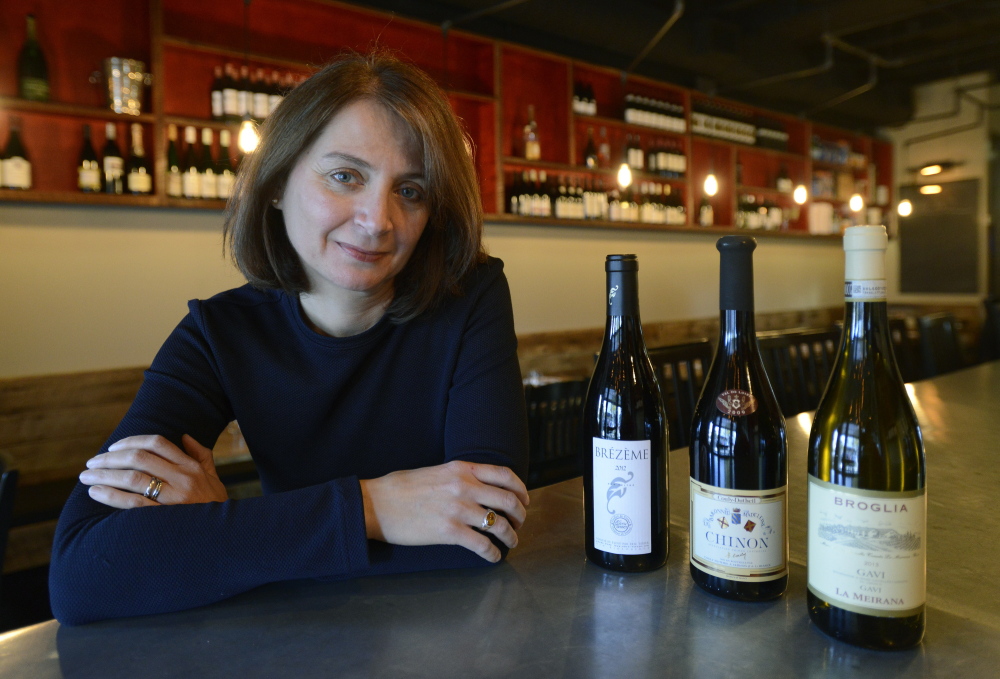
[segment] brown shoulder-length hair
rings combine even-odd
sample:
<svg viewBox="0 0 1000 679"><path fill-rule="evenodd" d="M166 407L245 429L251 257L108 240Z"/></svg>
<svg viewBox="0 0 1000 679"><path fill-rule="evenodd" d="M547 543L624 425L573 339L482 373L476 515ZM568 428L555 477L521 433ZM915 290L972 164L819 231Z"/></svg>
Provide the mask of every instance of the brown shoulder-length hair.
<svg viewBox="0 0 1000 679"><path fill-rule="evenodd" d="M411 257L394 282L394 297L387 310L390 319L400 324L434 308L447 295L461 295L461 282L474 266L487 258L482 244L483 216L480 195L471 155L472 146L442 91L426 73L386 52L378 51L364 55L348 54L334 60L289 93L263 124L259 148L244 158L225 214L224 241L235 263L253 287L279 288L291 293L309 292L309 283L300 260L287 236L282 212L272 205L272 199L280 196L294 166L332 118L353 101L365 98L375 101L403 120L420 149L427 186L428 221Z"/></svg>

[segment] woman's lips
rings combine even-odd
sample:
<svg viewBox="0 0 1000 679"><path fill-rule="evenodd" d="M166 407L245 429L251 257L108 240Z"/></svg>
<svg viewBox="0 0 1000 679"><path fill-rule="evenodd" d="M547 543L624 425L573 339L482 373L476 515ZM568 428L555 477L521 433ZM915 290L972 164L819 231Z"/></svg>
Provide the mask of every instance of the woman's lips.
<svg viewBox="0 0 1000 679"><path fill-rule="evenodd" d="M373 262L383 257L386 253L383 252L367 250L343 243L338 243L343 250L354 259L363 262Z"/></svg>

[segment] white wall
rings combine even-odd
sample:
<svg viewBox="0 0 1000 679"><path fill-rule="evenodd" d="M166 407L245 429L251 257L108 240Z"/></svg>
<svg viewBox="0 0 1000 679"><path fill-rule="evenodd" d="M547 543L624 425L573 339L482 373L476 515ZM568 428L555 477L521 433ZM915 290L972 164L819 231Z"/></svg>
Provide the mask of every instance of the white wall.
<svg viewBox="0 0 1000 679"><path fill-rule="evenodd" d="M978 106L963 98L955 108L955 88L989 82L989 73L979 73L927 84L914 89L915 119L954 113L937 119L923 122L912 122L900 127L883 129L883 134L895 144L894 169L897 199L899 185L933 183L930 178L923 178L910 170L943 160L955 161L957 166L934 177L934 181L947 182L971 179L979 179L979 263L978 292L974 294L902 294L899 289L899 240L891 240L887 251L888 293L890 301L908 303L979 304L987 289L988 230L990 222L988 206L988 167L990 151L989 130L989 116L982 116L981 122L972 129L926 141L906 143L913 138L971 125L980 119ZM989 89L985 87L968 93L983 102L989 102ZM893 211L891 216L895 224L898 218Z"/></svg>
<svg viewBox="0 0 1000 679"><path fill-rule="evenodd" d="M241 284L243 279L223 256L221 241L221 212L0 204L0 377L92 370L148 364L165 337L186 312L186 301ZM604 255L614 252L634 252L640 257L641 304L644 320L654 321L712 317L716 314L718 257L714 236L513 225L487 225L487 244L491 253L505 260L519 333L594 327L603 325ZM757 253L757 306L761 312L828 307L842 304L842 255L837 242L760 237Z"/></svg>

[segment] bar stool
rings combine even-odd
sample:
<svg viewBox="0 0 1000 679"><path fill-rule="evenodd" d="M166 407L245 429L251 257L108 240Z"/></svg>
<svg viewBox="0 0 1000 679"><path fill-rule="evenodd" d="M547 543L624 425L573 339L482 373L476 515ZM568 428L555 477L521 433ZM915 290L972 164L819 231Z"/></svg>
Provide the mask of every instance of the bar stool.
<svg viewBox="0 0 1000 679"><path fill-rule="evenodd" d="M955 319L951 314L945 313L926 314L918 319L921 331L922 378L928 378L960 369L964 366L955 325Z"/></svg>

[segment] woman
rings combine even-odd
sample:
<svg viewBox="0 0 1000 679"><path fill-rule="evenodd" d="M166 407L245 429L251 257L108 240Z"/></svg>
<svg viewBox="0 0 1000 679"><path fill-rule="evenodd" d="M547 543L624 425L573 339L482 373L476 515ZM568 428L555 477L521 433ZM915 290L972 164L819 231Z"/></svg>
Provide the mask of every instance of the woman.
<svg viewBox="0 0 1000 679"><path fill-rule="evenodd" d="M231 254L250 284L189 305L189 312L158 353L130 410L100 454L89 461L59 520L52 556L50 586L53 612L63 624L189 608L217 601L266 583L297 578L333 578L496 563L515 544L529 498L517 474L526 468L526 428L509 293L499 260L487 258L481 245L482 216L474 171L463 134L443 95L426 74L391 57L375 55L337 60L291 92L263 126L261 147L245 160L226 217L225 237ZM228 501L208 448L232 419L238 420L261 477L264 497Z"/></svg>

